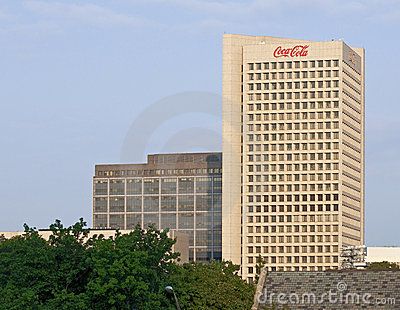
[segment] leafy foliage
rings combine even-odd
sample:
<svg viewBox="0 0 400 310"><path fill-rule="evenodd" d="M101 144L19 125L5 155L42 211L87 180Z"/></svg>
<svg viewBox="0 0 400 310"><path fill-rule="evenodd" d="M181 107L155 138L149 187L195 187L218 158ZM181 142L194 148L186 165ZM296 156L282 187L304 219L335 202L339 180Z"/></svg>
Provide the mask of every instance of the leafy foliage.
<svg viewBox="0 0 400 310"><path fill-rule="evenodd" d="M368 264L367 269L374 270L398 270L400 269L399 265L395 263L391 263L386 261L382 262L375 262Z"/></svg>
<svg viewBox="0 0 400 310"><path fill-rule="evenodd" d="M183 309L250 309L255 288L243 282L237 274L238 267L228 262L213 262L209 264L188 264L181 266L174 263L179 255L171 250L175 241L169 238L167 231L159 231L154 226L144 230L137 226L131 233L122 235L118 231L114 238L106 238L102 235L96 235L89 238L89 230L85 228L86 224L81 218L80 221L66 228L58 219L50 226L51 234L49 240L43 239L37 230L26 225L24 235L8 239L0 237L0 309L108 309L142 309L146 310L175 309L174 302L164 291L165 285L173 285Z"/></svg>
<svg viewBox="0 0 400 310"><path fill-rule="evenodd" d="M239 267L229 262L217 262L215 261L208 264L190 263L184 265L175 272L170 279L173 286L176 290L183 309L194 309L198 310L215 309L233 310L235 309L242 310L251 308L255 291L255 287L248 284L241 279L237 274Z"/></svg>

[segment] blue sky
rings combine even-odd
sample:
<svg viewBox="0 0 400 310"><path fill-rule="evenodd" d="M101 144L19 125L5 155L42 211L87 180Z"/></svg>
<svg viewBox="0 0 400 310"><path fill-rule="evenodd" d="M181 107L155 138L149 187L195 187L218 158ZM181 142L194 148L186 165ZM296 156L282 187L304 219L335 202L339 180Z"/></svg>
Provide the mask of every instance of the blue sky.
<svg viewBox="0 0 400 310"><path fill-rule="evenodd" d="M209 114L187 107L185 114L180 114L148 120L151 137L142 154L146 152L204 150L215 148L220 130L220 106L214 96L221 94L221 41L223 33L282 36L314 40L344 39L348 44L366 48L366 117L367 131L366 160L366 236L368 245L398 245L400 209L398 194L400 177L400 130L398 89L400 66L399 50L400 2L396 0L367 0L363 1L317 0L204 1L196 0L31 1L2 0L0 4L0 130L0 195L0 230L19 230L24 222L39 227L45 227L58 217L68 224L82 216L90 222L91 204L91 180L95 163L118 162L124 159L124 144L140 118L146 116L154 105L177 101L183 106L200 93L207 97L212 110ZM201 139L208 133L217 137L212 143L201 143L190 138L191 131Z"/></svg>

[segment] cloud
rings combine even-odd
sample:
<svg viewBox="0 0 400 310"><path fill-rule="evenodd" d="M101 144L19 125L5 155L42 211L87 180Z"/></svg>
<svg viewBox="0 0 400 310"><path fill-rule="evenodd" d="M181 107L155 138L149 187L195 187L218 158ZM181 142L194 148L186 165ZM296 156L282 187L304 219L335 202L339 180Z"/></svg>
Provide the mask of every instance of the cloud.
<svg viewBox="0 0 400 310"><path fill-rule="evenodd" d="M151 24L148 20L138 17L119 13L105 7L89 3L81 4L55 2L33 1L26 1L24 4L25 8L35 13L43 15L51 18L60 19L87 24L93 26L98 26L102 27L107 26L120 26L141 27Z"/></svg>

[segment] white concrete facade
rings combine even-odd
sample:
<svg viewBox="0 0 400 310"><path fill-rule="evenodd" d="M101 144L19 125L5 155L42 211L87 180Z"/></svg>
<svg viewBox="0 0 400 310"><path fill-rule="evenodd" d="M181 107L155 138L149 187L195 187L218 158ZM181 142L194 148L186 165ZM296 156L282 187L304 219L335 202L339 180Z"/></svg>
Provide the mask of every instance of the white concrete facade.
<svg viewBox="0 0 400 310"><path fill-rule="evenodd" d="M382 262L386 262L395 263L400 265L400 247L367 247L367 252L366 261L367 263Z"/></svg>
<svg viewBox="0 0 400 310"><path fill-rule="evenodd" d="M344 246L364 244L364 49L352 48L341 41L317 42L261 36L248 36L225 34L223 41L223 157L222 257L242 266L242 277L251 281L255 278L257 261L261 258L269 270L322 270L339 268L339 250Z"/></svg>

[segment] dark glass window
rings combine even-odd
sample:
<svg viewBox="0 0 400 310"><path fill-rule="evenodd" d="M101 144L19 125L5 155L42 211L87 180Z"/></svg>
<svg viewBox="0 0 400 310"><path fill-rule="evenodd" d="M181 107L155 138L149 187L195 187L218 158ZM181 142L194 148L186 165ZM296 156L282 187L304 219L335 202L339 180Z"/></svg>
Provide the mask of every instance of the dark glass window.
<svg viewBox="0 0 400 310"><path fill-rule="evenodd" d="M156 228L159 228L159 215L156 213L148 213L143 215L144 217L144 228L148 227L150 225L155 225Z"/></svg>
<svg viewBox="0 0 400 310"><path fill-rule="evenodd" d="M159 179L144 179L144 194L158 194L159 192Z"/></svg>
<svg viewBox="0 0 400 310"><path fill-rule="evenodd" d="M141 226L142 219L142 215L140 214L127 214L126 217L126 228L129 229L133 229L137 226L135 225L139 225Z"/></svg>
<svg viewBox="0 0 400 310"><path fill-rule="evenodd" d="M212 227L212 221L211 212L204 212L200 213L196 213L196 229L207 229L211 231Z"/></svg>
<svg viewBox="0 0 400 310"><path fill-rule="evenodd" d="M212 209L212 199L211 195L196 195L196 211L211 211Z"/></svg>
<svg viewBox="0 0 400 310"><path fill-rule="evenodd" d="M94 212L107 212L107 198L105 197L98 197L94 198Z"/></svg>
<svg viewBox="0 0 400 310"><path fill-rule="evenodd" d="M214 177L213 184L213 192L216 193L222 193L222 177Z"/></svg>
<svg viewBox="0 0 400 310"><path fill-rule="evenodd" d="M208 230L196 230L196 246L207 246L211 245L212 239L212 231Z"/></svg>
<svg viewBox="0 0 400 310"><path fill-rule="evenodd" d="M143 212L158 212L159 210L159 197L157 196L145 196L143 199Z"/></svg>
<svg viewBox="0 0 400 310"><path fill-rule="evenodd" d="M110 228L115 229L124 229L124 215L114 214L109 216L109 220Z"/></svg>
<svg viewBox="0 0 400 310"><path fill-rule="evenodd" d="M94 216L94 220L93 227L96 228L106 228L108 227L107 222L107 215L105 214L95 214Z"/></svg>
<svg viewBox="0 0 400 310"><path fill-rule="evenodd" d="M194 209L194 196L190 195L180 195L182 196L178 196L178 211L193 211Z"/></svg>
<svg viewBox="0 0 400 310"><path fill-rule="evenodd" d="M97 195L107 195L108 193L108 181L106 180L98 180L94 182L94 194Z"/></svg>
<svg viewBox="0 0 400 310"><path fill-rule="evenodd" d="M140 179L128 179L127 182L127 195L138 195L142 194L142 180Z"/></svg>
<svg viewBox="0 0 400 310"><path fill-rule="evenodd" d="M110 180L110 195L124 195L125 193L125 181L123 180Z"/></svg>
<svg viewBox="0 0 400 310"><path fill-rule="evenodd" d="M127 201L126 210L128 212L142 212L142 197L140 196L135 196L131 197L127 197Z"/></svg>
<svg viewBox="0 0 400 310"><path fill-rule="evenodd" d="M217 212L221 212L222 208L222 195L218 194L217 195L213 195L213 210Z"/></svg>
<svg viewBox="0 0 400 310"><path fill-rule="evenodd" d="M179 229L193 229L194 227L194 218L193 213L178 213L178 221Z"/></svg>
<svg viewBox="0 0 400 310"><path fill-rule="evenodd" d="M172 229L176 229L176 213L161 213L161 229L165 229L167 228Z"/></svg>
<svg viewBox="0 0 400 310"><path fill-rule="evenodd" d="M211 193L212 191L212 178L210 177L202 177L200 178L196 178L196 193Z"/></svg>
<svg viewBox="0 0 400 310"><path fill-rule="evenodd" d="M178 182L179 184L179 192L180 194L189 193L193 193L194 191L194 179L192 178L179 178Z"/></svg>
<svg viewBox="0 0 400 310"><path fill-rule="evenodd" d="M110 197L109 200L109 206L110 212L124 212L125 210L124 205L125 207L125 201L124 197Z"/></svg>
<svg viewBox="0 0 400 310"><path fill-rule="evenodd" d="M161 179L161 193L164 194L176 194L177 186L177 179L175 178L165 178Z"/></svg>
<svg viewBox="0 0 400 310"><path fill-rule="evenodd" d="M176 196L168 195L170 196L161 196L161 211L171 211L176 212L177 200Z"/></svg>

